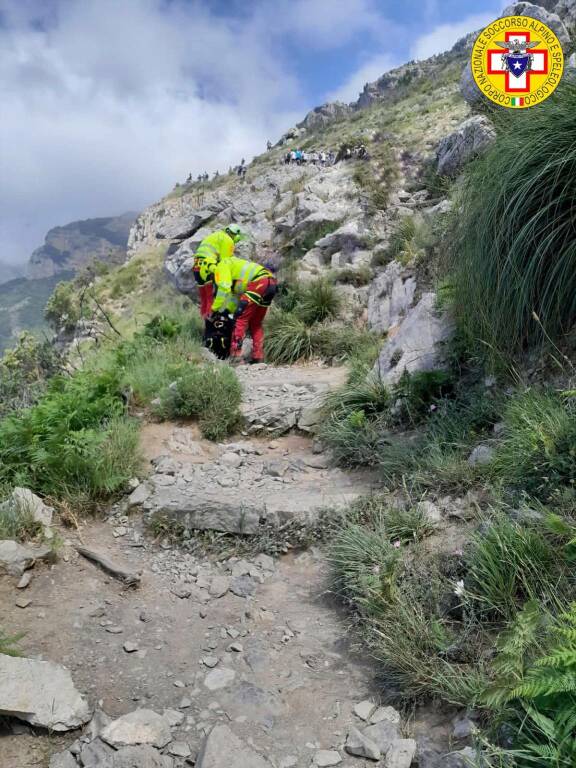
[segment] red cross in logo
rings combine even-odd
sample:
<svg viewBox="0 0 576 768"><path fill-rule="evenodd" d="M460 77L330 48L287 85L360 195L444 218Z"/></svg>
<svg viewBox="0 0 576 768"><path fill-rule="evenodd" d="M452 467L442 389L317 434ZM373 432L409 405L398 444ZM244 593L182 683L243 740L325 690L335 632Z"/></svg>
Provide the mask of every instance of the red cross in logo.
<svg viewBox="0 0 576 768"><path fill-rule="evenodd" d="M506 49L499 49L489 49L487 52L487 73L491 75L497 74L505 76L505 85L504 89L506 93L527 93L531 92L530 81L531 74L548 74L549 70L548 49L531 49L529 52L533 57L531 70L527 71L519 77L514 76L507 70L501 56L506 53ZM530 32L513 32L509 31L505 33L505 39L507 42L511 40L518 40L522 42L530 42Z"/></svg>

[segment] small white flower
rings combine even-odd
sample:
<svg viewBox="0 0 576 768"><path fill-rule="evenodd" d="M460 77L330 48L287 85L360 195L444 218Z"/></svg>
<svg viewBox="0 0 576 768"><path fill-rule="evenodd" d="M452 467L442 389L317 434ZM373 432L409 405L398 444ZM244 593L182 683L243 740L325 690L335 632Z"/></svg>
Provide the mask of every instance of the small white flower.
<svg viewBox="0 0 576 768"><path fill-rule="evenodd" d="M456 584L454 591L454 594L459 597L463 597L465 593L464 581L463 580L459 580Z"/></svg>

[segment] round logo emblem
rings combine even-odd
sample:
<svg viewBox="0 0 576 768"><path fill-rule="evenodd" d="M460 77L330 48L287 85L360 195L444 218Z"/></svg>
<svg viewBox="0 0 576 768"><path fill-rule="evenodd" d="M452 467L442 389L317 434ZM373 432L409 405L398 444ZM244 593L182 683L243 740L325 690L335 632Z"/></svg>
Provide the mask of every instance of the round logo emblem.
<svg viewBox="0 0 576 768"><path fill-rule="evenodd" d="M473 47L471 63L475 82L483 94L498 105L509 108L527 108L543 101L554 92L562 77L564 62L562 46L554 32L542 22L527 16L509 16L495 20L480 33Z"/></svg>

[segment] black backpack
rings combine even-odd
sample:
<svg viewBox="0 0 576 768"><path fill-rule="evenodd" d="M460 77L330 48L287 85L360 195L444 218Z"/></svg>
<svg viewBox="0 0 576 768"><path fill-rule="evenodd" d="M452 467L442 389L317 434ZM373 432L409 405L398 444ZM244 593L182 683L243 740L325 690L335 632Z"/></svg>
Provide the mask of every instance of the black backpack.
<svg viewBox="0 0 576 768"><path fill-rule="evenodd" d="M211 351L217 358L223 360L228 358L230 354L232 333L234 321L231 317L224 315L220 315L213 319L206 319L203 342L205 347Z"/></svg>

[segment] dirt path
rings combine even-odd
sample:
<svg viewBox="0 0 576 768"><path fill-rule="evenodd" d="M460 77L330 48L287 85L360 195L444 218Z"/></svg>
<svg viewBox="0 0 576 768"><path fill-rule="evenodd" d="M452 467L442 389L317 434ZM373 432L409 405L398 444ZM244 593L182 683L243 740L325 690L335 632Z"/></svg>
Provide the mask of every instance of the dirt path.
<svg viewBox="0 0 576 768"><path fill-rule="evenodd" d="M32 581L25 593L31 604L21 609L14 602L23 594L15 588L16 578L0 578L0 601L6 626L25 633L21 648L26 655L49 659L69 667L77 687L108 714L116 717L140 707L175 710L174 739L187 742L194 754L214 723L227 723L243 739L268 756L275 768L308 767L319 749L339 749L343 766L361 766L364 761L345 755L342 746L350 726L359 724L352 707L367 696L378 696L374 686L375 672L368 660L352 653L347 622L329 591L329 582L322 554L314 550L286 555L278 560L260 556L245 560L234 557L219 561L196 556L160 537L153 541L138 510L129 516L121 509L106 521L87 521L78 532L62 531L64 541L57 565L35 567ZM345 485L353 489L368 487L369 479L326 468L306 467L306 459L316 458L310 437L294 434L273 438L249 438L252 453L204 443L193 426L151 425L143 429L143 445L149 461L164 455L173 462L164 476L178 482L179 473L192 467L206 475L222 455L237 455L243 462L229 471L251 471L269 461L284 461L288 468L279 476L266 474L257 493L302 493L302 487ZM48 756L69 745L75 736L53 738L19 725L15 734L10 728L0 731L0 768L29 768L48 765ZM76 553L74 545L81 542L142 573L141 587L130 590ZM417 730L428 730L437 740L445 735L439 719L437 734L429 713L417 723Z"/></svg>

